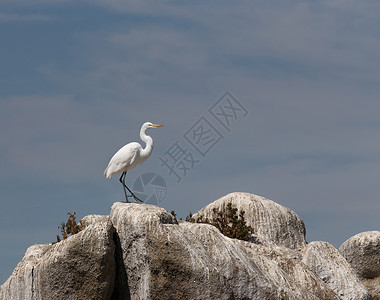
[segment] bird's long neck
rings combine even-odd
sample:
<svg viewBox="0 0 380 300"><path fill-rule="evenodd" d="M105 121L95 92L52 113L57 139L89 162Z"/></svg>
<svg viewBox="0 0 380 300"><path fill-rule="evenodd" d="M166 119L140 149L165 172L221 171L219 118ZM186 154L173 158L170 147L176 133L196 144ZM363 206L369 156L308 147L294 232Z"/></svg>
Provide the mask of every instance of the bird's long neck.
<svg viewBox="0 0 380 300"><path fill-rule="evenodd" d="M152 152L153 148L153 140L150 136L146 135L145 130L147 129L142 129L140 132L140 137L142 141L146 143L146 147L142 150L141 155L143 157L144 157L148 158Z"/></svg>

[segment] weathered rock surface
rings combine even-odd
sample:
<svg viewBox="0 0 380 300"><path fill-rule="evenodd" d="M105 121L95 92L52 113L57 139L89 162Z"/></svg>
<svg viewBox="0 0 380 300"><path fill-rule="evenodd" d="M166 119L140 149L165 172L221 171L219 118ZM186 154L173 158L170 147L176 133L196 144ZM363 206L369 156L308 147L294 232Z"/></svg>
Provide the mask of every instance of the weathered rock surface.
<svg viewBox="0 0 380 300"><path fill-rule="evenodd" d="M116 203L112 206L110 216L89 215L80 221L82 231L57 244L51 245L35 245L29 248L9 279L0 288L0 300L19 299L108 299L116 300L133 299L281 299L307 300L372 299L351 267L335 248L325 242L313 242L306 245L304 223L294 212L272 201L259 196L243 193L232 193L212 203L195 214L194 218L213 218L213 209L224 210L229 202L240 211L244 209L246 222L253 227L256 238L248 242L229 238L221 234L216 227L206 224L177 221L175 217L163 209L153 205L129 203ZM364 249L374 265L378 250L373 242ZM370 276L378 276L378 272L371 269ZM360 241L360 245L368 245Z"/></svg>
<svg viewBox="0 0 380 300"><path fill-rule="evenodd" d="M273 201L263 197L247 193L239 193L235 192L227 195L215 201L203 208L198 212L194 214L192 218L197 222L206 218L210 220L218 215L213 211L225 210L228 203L232 203L234 207L238 208L238 214L241 210L245 211L245 216L246 223L254 229L254 233L260 241L267 242L294 249L302 248L306 245L305 236L306 233L305 226L302 220L296 213L285 207L280 205Z"/></svg>
<svg viewBox="0 0 380 300"><path fill-rule="evenodd" d="M98 217L87 216L86 225L84 230L56 244L36 245L29 247L23 259L16 267L10 278L0 287L0 299L4 300L47 299L110 299L114 285L115 269L113 234L114 230L107 217ZM97 218L98 222L91 223L91 219Z"/></svg>
<svg viewBox="0 0 380 300"><path fill-rule="evenodd" d="M370 231L366 232L360 233L350 238L340 246L339 250L357 273L371 294L374 299L380 299L380 231Z"/></svg>
<svg viewBox="0 0 380 300"><path fill-rule="evenodd" d="M116 229L120 240L124 263L128 278L129 292L132 299L339 299L334 292L330 289L302 263L302 257L299 251L278 247L268 248L264 246L225 237L214 227L210 225L185 222L178 223L174 217L163 209L150 205L138 205L130 203L116 203L112 206L110 218Z"/></svg>
<svg viewBox="0 0 380 300"><path fill-rule="evenodd" d="M370 294L357 275L339 251L330 244L326 242L316 241L307 245L304 251L303 262L308 266L310 270L326 283L328 287L332 289L340 298L354 300L368 300L372 299Z"/></svg>

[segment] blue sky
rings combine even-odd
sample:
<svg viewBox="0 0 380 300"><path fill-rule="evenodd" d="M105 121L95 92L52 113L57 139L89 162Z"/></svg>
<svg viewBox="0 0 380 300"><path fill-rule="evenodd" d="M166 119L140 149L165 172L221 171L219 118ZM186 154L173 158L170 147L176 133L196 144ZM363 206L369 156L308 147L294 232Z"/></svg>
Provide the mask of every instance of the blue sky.
<svg viewBox="0 0 380 300"><path fill-rule="evenodd" d="M139 140L138 132L142 123L148 121L163 124L163 128L148 131L155 141L155 148L150 160L129 173L126 181L131 185L138 176L152 171L163 177L167 185L167 195L160 205L183 217L232 191L243 191L265 196L297 212L306 224L307 240L325 240L337 247L355 233L379 229L380 111L380 32L379 3L375 1L207 1L90 1L0 0L0 129L0 280L5 281L31 244L54 242L59 222L67 219L66 212L75 210L79 218L89 214L108 214L112 203L122 200L122 190L116 176L109 182L102 175L111 155L127 142ZM159 161L176 141L180 141L187 152L194 151L182 136L203 116L224 136L204 157L194 155L200 161L178 182ZM249 113L231 123L230 131L226 130L207 112L228 90Z"/></svg>

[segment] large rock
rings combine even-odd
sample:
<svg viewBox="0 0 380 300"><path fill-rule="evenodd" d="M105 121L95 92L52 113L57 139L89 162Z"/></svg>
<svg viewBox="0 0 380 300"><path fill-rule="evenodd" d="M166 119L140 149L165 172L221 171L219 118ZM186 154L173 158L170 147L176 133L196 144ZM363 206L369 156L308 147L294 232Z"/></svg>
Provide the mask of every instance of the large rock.
<svg viewBox="0 0 380 300"><path fill-rule="evenodd" d="M210 225L185 222L178 223L174 217L163 209L152 205L142 205L130 203L116 203L112 206L110 218L118 234L128 285L118 294L126 294L133 299L290 299L339 299L331 289L326 285L302 263L302 256L300 252L288 248L268 247L225 237L214 227Z"/></svg>
<svg viewBox="0 0 380 300"><path fill-rule="evenodd" d="M312 242L305 248L304 253L303 262L321 279L342 299L353 300L368 300L372 299L370 294L357 275L339 251L330 244L326 242L316 241L318 242Z"/></svg>
<svg viewBox="0 0 380 300"><path fill-rule="evenodd" d="M380 299L380 231L370 231L366 232L360 233L350 238L340 246L339 250L357 273L372 295L373 299Z"/></svg>
<svg viewBox="0 0 380 300"><path fill-rule="evenodd" d="M325 242L312 242L306 246L304 223L294 212L263 197L241 193L232 193L216 201L195 214L195 218L212 218L215 210L224 210L229 202L240 211L244 210L247 223L253 227L256 237L249 242L229 238L221 234L216 227L206 224L177 221L175 217L162 208L152 205L129 203L116 203L112 206L110 216L89 215L80 221L82 231L59 243L31 246L9 279L0 288L0 299L109 299L116 300L139 299L274 299L305 300L372 299L351 267L335 248ZM378 253L377 235L373 234L342 249L353 262L356 256L363 255L368 258L368 262L359 264L362 276L371 276L374 284L378 283L377 261ZM364 249L350 249L358 246Z"/></svg>
<svg viewBox="0 0 380 300"><path fill-rule="evenodd" d="M305 236L306 233L305 226L301 218L293 211L266 198L252 194L246 193L235 192L222 197L203 208L198 212L194 214L192 218L197 222L206 219L211 220L218 215L214 211L225 211L228 203L232 203L232 206L238 208L238 214L241 210L245 211L245 218L247 225L251 226L259 240L265 242L273 243L279 246L289 247L293 249L302 248L306 245Z"/></svg>
<svg viewBox="0 0 380 300"><path fill-rule="evenodd" d="M56 244L36 245L29 247L24 257L7 281L0 288L0 299L4 300L47 299L110 299L113 291L115 274L114 246L113 237L114 230L108 216L88 216L83 223L84 229L78 233Z"/></svg>

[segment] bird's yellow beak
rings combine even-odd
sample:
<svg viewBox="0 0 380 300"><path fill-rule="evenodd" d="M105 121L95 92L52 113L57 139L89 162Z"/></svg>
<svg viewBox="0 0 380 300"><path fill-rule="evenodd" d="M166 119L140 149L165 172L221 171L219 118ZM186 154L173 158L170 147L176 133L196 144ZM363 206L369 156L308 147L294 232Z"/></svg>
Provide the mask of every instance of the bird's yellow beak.
<svg viewBox="0 0 380 300"><path fill-rule="evenodd" d="M153 124L150 126L157 127L163 127L163 125Z"/></svg>

